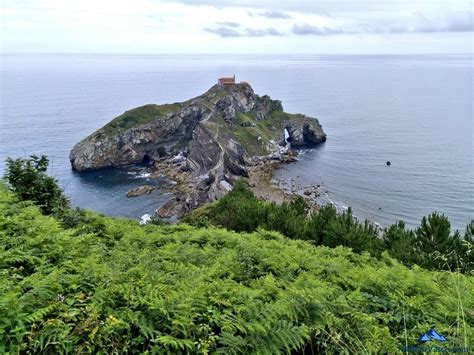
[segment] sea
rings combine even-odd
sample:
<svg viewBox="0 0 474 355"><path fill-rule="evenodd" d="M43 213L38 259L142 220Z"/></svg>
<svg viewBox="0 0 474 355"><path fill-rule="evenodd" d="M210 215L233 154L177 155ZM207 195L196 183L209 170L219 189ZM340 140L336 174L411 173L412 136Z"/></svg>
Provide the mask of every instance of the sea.
<svg viewBox="0 0 474 355"><path fill-rule="evenodd" d="M71 170L68 156L71 149L77 142L130 108L150 103L170 103L183 101L201 94L214 84L220 76L236 75L237 80L249 81L256 93L281 100L285 111L317 117L327 134L327 141L315 149L300 151L299 162L285 166L275 173L275 178L294 182L303 186L319 185L322 192L321 200L336 205L340 211L350 207L359 219L367 218L383 227L402 219L410 228L419 225L421 218L435 211L447 215L453 228L463 230L474 217L474 181L473 54L433 55L148 55L14 54L0 56L0 175L5 171L5 159L45 154L50 158L49 173L57 178L73 205L98 211L107 215L139 219L167 201L171 196L163 187L168 183L165 178L152 179L147 166L134 166L79 174ZM157 188L152 194L133 198L125 197L128 190L144 184L153 184Z"/></svg>

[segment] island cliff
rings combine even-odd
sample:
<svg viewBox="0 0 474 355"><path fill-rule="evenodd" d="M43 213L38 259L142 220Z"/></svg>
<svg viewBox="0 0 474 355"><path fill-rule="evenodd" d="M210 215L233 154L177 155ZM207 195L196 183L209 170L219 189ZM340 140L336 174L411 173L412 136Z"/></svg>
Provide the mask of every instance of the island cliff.
<svg viewBox="0 0 474 355"><path fill-rule="evenodd" d="M280 102L269 97L256 95L248 82L230 85L214 85L206 93L185 102L161 105L150 104L127 111L114 119L106 125L75 145L70 154L72 169L79 171L88 171L146 162L152 164L156 173L165 175L178 182L174 189L175 197L159 213L163 216L179 215L204 203L217 199L230 189L236 178L249 177L249 169L266 160L288 161L295 159L287 156L289 142L294 148L310 146L326 141L326 136L317 119L298 114L285 113ZM285 141L285 129L288 137Z"/></svg>

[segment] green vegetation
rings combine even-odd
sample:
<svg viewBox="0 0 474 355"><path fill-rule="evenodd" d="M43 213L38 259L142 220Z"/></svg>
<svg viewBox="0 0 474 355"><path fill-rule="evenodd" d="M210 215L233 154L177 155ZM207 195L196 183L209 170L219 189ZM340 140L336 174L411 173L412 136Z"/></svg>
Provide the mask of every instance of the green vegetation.
<svg viewBox="0 0 474 355"><path fill-rule="evenodd" d="M132 109L115 118L101 129L97 132L99 133L112 134L119 130L125 130L137 126L149 123L166 116L166 114L176 111L181 107L182 104L176 103L174 104L166 104L162 105L150 104Z"/></svg>
<svg viewBox="0 0 474 355"><path fill-rule="evenodd" d="M31 201L40 206L41 210L44 214L61 214L70 207L68 199L65 197L56 180L47 174L47 170L49 162L48 158L44 156L39 157L33 154L30 158L13 159L9 158L6 159L6 168L5 179L9 182L11 190L17 194L21 200Z"/></svg>
<svg viewBox="0 0 474 355"><path fill-rule="evenodd" d="M302 115L290 114L280 111L274 110L265 120L259 120L250 113L245 113L237 112L236 115L237 119L233 127L232 126L229 130L230 135L241 144L242 144L250 155L265 155L269 153L267 145L272 139L276 142L283 138L283 134L285 126L289 121L298 122L296 121L304 119ZM241 126L248 122L254 125L252 126Z"/></svg>
<svg viewBox="0 0 474 355"><path fill-rule="evenodd" d="M351 209L338 215L333 206L326 206L317 211L311 213L304 199L298 195L293 202L279 205L259 200L248 187L245 181L241 180L235 185L234 189L216 203L191 212L182 221L197 226L207 226L211 225L223 227L239 232L253 232L260 228L273 231L277 231L290 238L307 240L316 245L323 245L331 247L346 246L359 253L366 251L378 258L385 250L391 256L408 266L416 264L428 269L447 270L458 270L471 273L474 269L474 220L466 229L464 237L457 231L452 234L449 221L445 216L435 213L423 218L420 226L415 231L407 230L402 221L382 231L366 220L362 223L353 217Z"/></svg>
<svg viewBox="0 0 474 355"><path fill-rule="evenodd" d="M260 229L251 233L238 233L215 227L199 228L183 224L173 226L139 225L136 221L106 217L90 211L82 211L72 224L46 214L32 202L22 201L23 195L11 193L4 184L0 184L0 353L261 353L395 353L399 346L414 345L419 336L433 326L449 340L448 347L469 347L474 335L474 281L472 276L446 271L431 271L415 266L408 268L382 251L376 259L365 252L359 254L341 246L331 248L285 237L278 233ZM225 200L229 209L237 200L261 203L241 184ZM295 216L304 214L307 206L300 200L284 207ZM254 220L241 209L239 218L248 220L242 229L251 229ZM201 211L201 223L209 223L208 214L215 204ZM352 222L340 220L341 227L353 230ZM403 240L404 226L392 232ZM287 224L288 232L297 227ZM330 228L321 218L320 225ZM326 218L333 219L328 209Z"/></svg>

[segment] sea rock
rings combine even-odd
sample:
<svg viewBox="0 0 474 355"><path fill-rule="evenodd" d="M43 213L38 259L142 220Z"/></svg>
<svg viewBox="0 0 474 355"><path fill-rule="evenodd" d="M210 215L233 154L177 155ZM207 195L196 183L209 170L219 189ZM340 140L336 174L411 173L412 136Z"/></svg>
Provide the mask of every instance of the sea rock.
<svg viewBox="0 0 474 355"><path fill-rule="evenodd" d="M184 207L183 206L180 202L180 200L175 199L177 198L173 198L170 200L162 206L156 211L156 214L161 218L169 218L176 215L182 215L185 211Z"/></svg>
<svg viewBox="0 0 474 355"><path fill-rule="evenodd" d="M144 185L135 188L131 190L127 193L127 197L135 197L140 196L145 194L149 194L155 190L155 187L151 185Z"/></svg>
<svg viewBox="0 0 474 355"><path fill-rule="evenodd" d="M288 121L285 126L285 127L288 132L289 136L287 140L293 147L307 147L312 146L316 144L324 142L326 139L326 135L323 130L321 126L317 120L306 120L309 119L305 116L301 116L305 121L301 124L296 124L292 121Z"/></svg>
<svg viewBox="0 0 474 355"><path fill-rule="evenodd" d="M284 163L290 163L297 162L298 160L297 156L284 154L282 156L281 154L280 160Z"/></svg>

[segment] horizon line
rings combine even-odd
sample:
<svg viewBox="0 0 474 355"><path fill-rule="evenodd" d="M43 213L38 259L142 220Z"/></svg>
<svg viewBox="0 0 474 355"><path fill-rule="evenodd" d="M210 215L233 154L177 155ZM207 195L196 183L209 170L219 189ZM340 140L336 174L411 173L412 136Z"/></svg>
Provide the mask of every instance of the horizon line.
<svg viewBox="0 0 474 355"><path fill-rule="evenodd" d="M313 53L309 52L293 53L255 53L247 52L243 53L227 52L193 53L178 53L180 52L172 53L173 52L165 53L139 52L135 53L117 52L0 52L0 55L74 55L157 55L170 56L181 55L185 56L196 55L286 55L288 56L305 55L363 55L367 56L374 55L401 56L406 55L474 55L474 52L435 52L391 53Z"/></svg>

